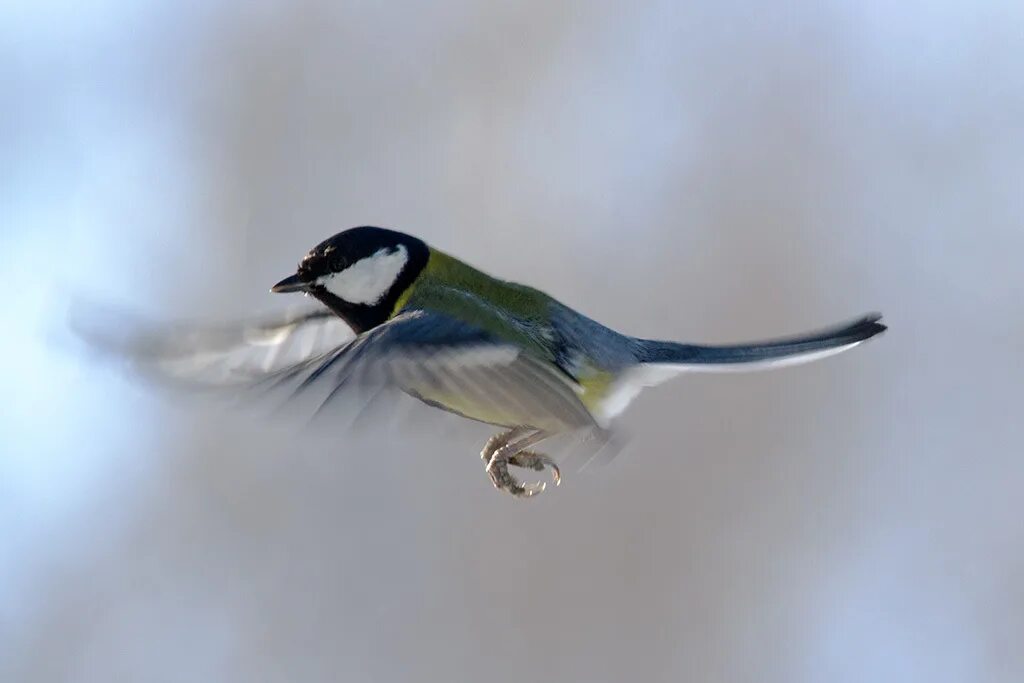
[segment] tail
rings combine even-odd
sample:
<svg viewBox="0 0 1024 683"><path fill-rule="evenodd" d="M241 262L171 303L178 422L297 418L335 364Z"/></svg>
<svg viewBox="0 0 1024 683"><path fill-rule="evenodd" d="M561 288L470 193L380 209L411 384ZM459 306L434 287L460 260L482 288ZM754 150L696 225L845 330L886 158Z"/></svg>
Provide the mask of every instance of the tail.
<svg viewBox="0 0 1024 683"><path fill-rule="evenodd" d="M718 346L708 346L649 340L637 340L639 348L636 356L641 363L656 365L677 365L682 369L698 371L720 371L768 369L807 362L833 355L854 347L883 332L888 328L880 322L881 314L873 313L849 323L794 337L736 345Z"/></svg>

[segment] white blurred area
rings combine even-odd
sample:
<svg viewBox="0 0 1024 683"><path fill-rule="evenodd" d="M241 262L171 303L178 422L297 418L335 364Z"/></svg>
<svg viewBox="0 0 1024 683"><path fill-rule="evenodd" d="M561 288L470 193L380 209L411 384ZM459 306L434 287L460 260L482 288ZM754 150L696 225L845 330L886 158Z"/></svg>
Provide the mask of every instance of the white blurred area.
<svg viewBox="0 0 1024 683"><path fill-rule="evenodd" d="M613 3L487 2L17 2L0 5L0 275L6 289L0 363L0 681L831 681L1020 681L1024 675L1024 522L1021 393L1024 382L1024 4L975 2ZM86 356L62 334L66 302L82 294L162 320L232 318L282 305L266 291L314 244L345 227L370 223L404 229L495 274L528 282L618 329L650 337L726 342L796 332L879 308L892 328L884 337L838 358L774 373L688 377L644 394L622 421L634 438L610 465L567 474L566 485L526 504L493 492L477 455L486 429L418 440L415 433L316 434L161 394Z"/></svg>

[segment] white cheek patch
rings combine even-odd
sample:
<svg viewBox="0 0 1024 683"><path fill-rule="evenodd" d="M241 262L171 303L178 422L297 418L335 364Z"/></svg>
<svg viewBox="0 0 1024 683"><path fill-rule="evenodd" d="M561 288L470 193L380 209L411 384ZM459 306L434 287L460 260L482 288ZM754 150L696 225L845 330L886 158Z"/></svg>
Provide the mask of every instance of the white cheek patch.
<svg viewBox="0 0 1024 683"><path fill-rule="evenodd" d="M404 245L398 245L395 251L390 252L385 248L368 257L360 260L339 272L326 275L318 279L317 283L325 287L329 292L343 300L352 304L375 305L380 302L392 287L408 261L408 253Z"/></svg>

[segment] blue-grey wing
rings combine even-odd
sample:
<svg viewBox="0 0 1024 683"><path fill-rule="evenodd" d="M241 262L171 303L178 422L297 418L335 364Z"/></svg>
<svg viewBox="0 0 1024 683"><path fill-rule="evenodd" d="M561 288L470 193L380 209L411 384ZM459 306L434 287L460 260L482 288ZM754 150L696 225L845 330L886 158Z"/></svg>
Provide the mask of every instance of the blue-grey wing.
<svg viewBox="0 0 1024 683"><path fill-rule="evenodd" d="M284 389L296 397L311 391L319 395L320 413L330 409L335 402L353 394L382 389L396 389L444 409L481 421L506 426L525 425L557 433L595 425L592 416L579 399L579 386L553 366L469 323L435 312L418 310L407 312L329 352L268 376L258 384L266 388Z"/></svg>

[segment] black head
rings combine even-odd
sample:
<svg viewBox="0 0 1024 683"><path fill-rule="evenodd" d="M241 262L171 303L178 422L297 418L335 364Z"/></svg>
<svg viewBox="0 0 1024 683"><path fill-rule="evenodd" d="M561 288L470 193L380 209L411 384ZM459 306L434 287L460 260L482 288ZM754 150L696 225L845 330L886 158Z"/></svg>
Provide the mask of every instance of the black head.
<svg viewBox="0 0 1024 683"><path fill-rule="evenodd" d="M273 292L305 292L314 296L347 321L358 334L385 322L392 312L397 301L425 267L429 258L429 247L420 240L400 232L364 225L341 232L316 246L300 261L296 274L283 280L272 288Z"/></svg>

